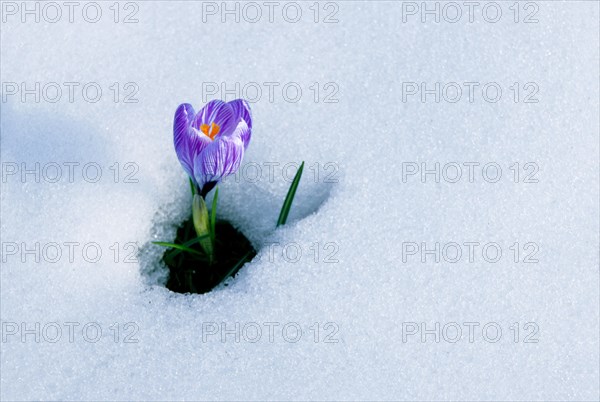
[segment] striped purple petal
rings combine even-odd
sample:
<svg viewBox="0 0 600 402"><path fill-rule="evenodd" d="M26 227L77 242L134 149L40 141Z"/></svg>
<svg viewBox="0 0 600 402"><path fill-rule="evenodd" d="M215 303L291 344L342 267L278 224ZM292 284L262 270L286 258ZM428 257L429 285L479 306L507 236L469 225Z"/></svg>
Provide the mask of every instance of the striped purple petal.
<svg viewBox="0 0 600 402"><path fill-rule="evenodd" d="M238 117L244 120L246 124L246 130L240 134L242 140L244 144L244 148L247 149L250 141L251 135L252 123L251 110L248 102L242 99L235 99L227 104L232 108L234 116ZM239 127L239 123L237 129Z"/></svg>
<svg viewBox="0 0 600 402"><path fill-rule="evenodd" d="M201 126L205 124L210 126L213 123L219 126L219 135L229 135L235 130L238 121L237 117L229 104L219 100L212 100L203 107L196 115L191 125L198 130L201 130Z"/></svg>
<svg viewBox="0 0 600 402"><path fill-rule="evenodd" d="M248 145L248 142L244 142L245 140L249 141L251 129L247 126L245 120L241 119L233 133L229 136L231 138L236 137L240 139L244 145L244 149L245 151Z"/></svg>
<svg viewBox="0 0 600 402"><path fill-rule="evenodd" d="M219 137L207 146L194 160L194 177L200 189L207 185L213 185L227 176L235 173L238 169L242 160L244 152L244 144L239 136L236 135L232 136L227 136Z"/></svg>
<svg viewBox="0 0 600 402"><path fill-rule="evenodd" d="M188 175L193 178L194 157L198 154L207 146L210 141L208 138L204 139L191 127L191 123L195 115L194 109L191 105L186 103L179 106L176 111L174 117L173 129L174 133L174 147L179 160L182 166Z"/></svg>

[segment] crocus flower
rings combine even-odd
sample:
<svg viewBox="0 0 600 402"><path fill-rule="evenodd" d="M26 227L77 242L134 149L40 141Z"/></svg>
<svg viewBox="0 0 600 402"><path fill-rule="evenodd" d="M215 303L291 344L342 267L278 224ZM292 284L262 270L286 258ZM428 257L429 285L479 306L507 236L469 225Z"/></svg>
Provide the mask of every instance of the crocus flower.
<svg viewBox="0 0 600 402"><path fill-rule="evenodd" d="M191 105L186 103L180 105L175 112L174 121L174 145L179 160L183 168L192 180L199 194L204 198L223 178L236 172L239 167L250 140L252 124L250 107L245 100L239 99L227 103L220 100L209 101L197 114Z"/></svg>

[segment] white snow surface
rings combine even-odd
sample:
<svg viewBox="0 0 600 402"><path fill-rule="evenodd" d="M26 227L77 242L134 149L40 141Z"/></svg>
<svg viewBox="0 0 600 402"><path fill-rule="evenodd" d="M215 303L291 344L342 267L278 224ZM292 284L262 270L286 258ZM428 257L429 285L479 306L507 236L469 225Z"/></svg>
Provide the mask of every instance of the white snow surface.
<svg viewBox="0 0 600 402"><path fill-rule="evenodd" d="M4 8L1 29L1 155L4 175L1 185L1 400L599 400L599 5L593 1L519 3L519 23L514 22L513 2L498 2L503 13L499 23L486 22L478 5L471 24L466 14L456 23L407 14L409 3L382 1L344 1L319 4L319 23L314 22L313 2L299 2L303 17L295 24L282 19L280 2L271 23L261 1L262 19L253 24L254 11L248 8L239 21L205 13L223 3L150 1L119 4L120 20L134 10L138 23L114 23L113 2L98 2L104 14L98 23L85 22L78 7L70 24L64 4L59 22L23 22ZM163 250L150 241L173 241L176 226L189 215L189 187L172 146L172 116L178 104L189 101L198 111L204 98L235 99L233 94L206 95L202 87L211 82L228 85L259 83L263 96L253 104L253 137L243 163L263 166L261 180L228 178L220 187L219 214L245 233L260 253L229 283L205 295L174 294L164 287L165 269L158 261ZM457 182L402 175L412 161L419 164L478 162L473 184L464 176ZM288 224L275 230L275 223L289 184L280 171L283 164L305 160L306 167ZM460 84L464 91L458 103L413 96L402 102L402 82ZM437 264L432 255L403 255L408 242L432 248L436 244L480 242L470 263L464 245L460 261L451 263L456 248L448 247ZM33 86L59 83L64 93L57 102L13 95L6 82ZM48 169L40 181L6 173L15 163L34 170L36 161ZM482 165L493 162L503 167L501 180L492 184L482 178ZM82 165L93 162L102 167L102 178L95 184L82 179ZM496 81L504 91L498 103L483 100L481 87ZM92 81L104 90L96 104L82 99L81 88ZM503 255L495 264L482 258L482 244L497 242ZM103 254L97 263L84 260L81 245L97 242ZM302 87L299 102L286 101L280 90L290 81ZM523 183L528 161L537 164L536 183ZM303 255L294 263L295 247L285 254L274 243L300 245ZM524 103L527 82L537 85L536 103ZM136 103L123 103L130 82L137 84ZM141 249L132 262L126 262L129 241ZM63 178L51 183L53 162L62 166ZM470 103L464 82L480 82ZM411 335L412 323L423 324L430 333ZM78 162L70 184L64 162ZM271 182L264 162L279 163ZM40 262L22 249L40 246ZM71 103L65 83L79 83ZM70 262L66 242L79 243ZM537 23L522 22L537 6ZM135 165L137 183L123 182ZM60 260L54 259L52 243L62 245ZM277 82L272 101L264 82ZM510 88L516 81L521 92L517 103ZM337 86L336 103L323 102ZM119 162L120 179L115 184L113 164ZM538 262L522 262L533 249ZM477 323L471 343L467 323ZM510 166L519 161L519 183ZM455 12L439 3L449 20ZM337 166L333 184L324 179ZM322 23L331 12L338 23ZM119 86L118 102L114 101L113 83ZM308 166L321 166L319 178ZM457 324L461 329L462 339L454 339ZM314 83L321 89L315 103ZM520 251L515 263L514 242Z"/></svg>

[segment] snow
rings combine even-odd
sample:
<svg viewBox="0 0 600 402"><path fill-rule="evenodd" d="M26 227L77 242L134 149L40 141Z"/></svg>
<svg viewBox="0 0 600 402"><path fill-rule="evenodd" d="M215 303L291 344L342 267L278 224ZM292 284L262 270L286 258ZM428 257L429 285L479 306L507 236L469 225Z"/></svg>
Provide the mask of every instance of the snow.
<svg viewBox="0 0 600 402"><path fill-rule="evenodd" d="M464 3L440 3L441 22L421 21L422 2L320 2L317 24L312 1L297 3L303 12L297 24L283 19L281 2L269 23L267 6L258 2L263 17L253 24L254 7L239 2L240 19L221 22L222 2L146 2L120 3L117 24L112 2L97 2L103 13L97 24L83 19L81 2L69 23L67 6L58 1L63 15L53 24L54 11L39 3L40 23L30 15L21 23L22 2L2 2L1 51L2 266L0 276L2 336L0 397L4 400L305 400L440 400L597 400L599 396L599 205L598 2L520 2L517 24L512 2L497 2L503 13L498 23L487 22L478 6L470 23ZM172 114L179 103L190 102L198 109L208 98L235 98L213 85L244 88L249 98L258 85L263 96L253 104L253 137L244 161L248 175L221 184L219 213L248 235L260 254L226 285L206 295L175 295L164 288L165 271L157 262L162 250L148 242L173 239L176 225L189 215L189 188L172 146ZM307 167L287 226L274 228L294 167L284 176L283 166L305 160ZM403 83L426 83L426 90L452 83L437 103L432 93L421 103L420 92L403 100ZM495 103L485 100L480 89L490 82L502 87L502 97ZM431 169L440 162L440 178L408 174L414 167ZM22 102L21 82L30 90L40 83L40 101L31 93ZM420 251L438 244L441 262ZM33 171L39 162L39 184L33 172L21 177L22 166ZM468 82L478 82L472 103L468 98ZM494 164L502 168L502 177L493 184ZM503 252L499 262L491 262L496 246ZM459 101L450 103L457 86L463 90ZM98 102L91 103L96 86L103 90ZM461 179L452 184L457 165L463 170ZM471 263L466 242L476 242ZM452 24L454 5L464 14ZM102 176L92 184L96 165L102 169ZM523 22L535 10L538 23ZM292 102L297 86L303 91L298 102ZM57 163L63 176L53 183ZM122 22L132 12L138 23ZM462 257L452 264L458 243ZM452 342L458 325L463 338ZM260 180L250 175L260 165ZM56 87L63 93L53 104ZM139 257L126 258L139 247ZM539 262L522 262L528 255Z"/></svg>

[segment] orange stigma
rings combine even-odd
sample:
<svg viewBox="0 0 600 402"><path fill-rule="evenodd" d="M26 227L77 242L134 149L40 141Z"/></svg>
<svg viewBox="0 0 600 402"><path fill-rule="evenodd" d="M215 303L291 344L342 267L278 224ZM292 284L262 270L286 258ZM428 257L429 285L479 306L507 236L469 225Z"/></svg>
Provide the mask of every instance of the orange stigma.
<svg viewBox="0 0 600 402"><path fill-rule="evenodd" d="M200 129L202 132L212 140L214 140L215 136L219 133L221 127L213 122L210 126L207 124L201 124Z"/></svg>

